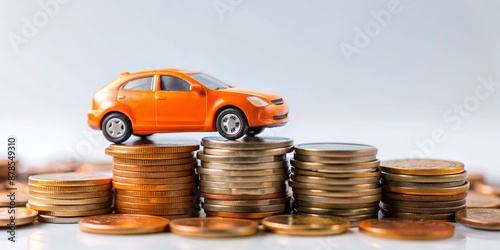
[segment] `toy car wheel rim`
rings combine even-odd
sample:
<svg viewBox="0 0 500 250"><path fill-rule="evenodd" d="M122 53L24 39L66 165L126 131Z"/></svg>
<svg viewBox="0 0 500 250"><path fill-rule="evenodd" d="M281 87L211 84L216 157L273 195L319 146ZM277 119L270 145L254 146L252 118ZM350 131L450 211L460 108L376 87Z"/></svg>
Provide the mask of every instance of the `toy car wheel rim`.
<svg viewBox="0 0 500 250"><path fill-rule="evenodd" d="M231 135L238 134L241 129L241 121L239 117L233 114L228 114L224 115L221 121L222 121L222 128L225 133Z"/></svg>
<svg viewBox="0 0 500 250"><path fill-rule="evenodd" d="M109 120L106 125L106 131L109 136L115 138L117 138L124 135L126 131L126 126L124 122L120 119L116 118L113 118Z"/></svg>

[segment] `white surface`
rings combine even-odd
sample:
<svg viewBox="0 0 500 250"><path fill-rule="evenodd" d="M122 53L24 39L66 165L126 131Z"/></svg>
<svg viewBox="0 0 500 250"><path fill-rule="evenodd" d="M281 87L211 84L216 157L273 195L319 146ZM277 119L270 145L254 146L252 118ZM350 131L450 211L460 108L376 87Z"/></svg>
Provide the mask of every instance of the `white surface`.
<svg viewBox="0 0 500 250"><path fill-rule="evenodd" d="M456 227L455 235L451 238L428 241L417 241L395 240L373 237L358 232L357 228L351 228L346 234L324 237L310 237L284 236L263 232L258 235L244 238L216 239L205 239L184 237L170 233L162 233L158 234L115 236L92 234L81 232L76 224L64 225L40 223L18 229L17 243L6 242L3 236L0 245L2 250L13 249L25 249L38 250L45 249L56 250L60 249L64 250L93 249L114 249L127 250L146 249L150 250L157 249L180 249L184 250L199 249L237 249L241 250L272 249L328 250L333 249L370 249L439 250L454 250L477 249L485 250L498 249L500 242L500 236L499 232L484 231L471 229L455 223Z"/></svg>

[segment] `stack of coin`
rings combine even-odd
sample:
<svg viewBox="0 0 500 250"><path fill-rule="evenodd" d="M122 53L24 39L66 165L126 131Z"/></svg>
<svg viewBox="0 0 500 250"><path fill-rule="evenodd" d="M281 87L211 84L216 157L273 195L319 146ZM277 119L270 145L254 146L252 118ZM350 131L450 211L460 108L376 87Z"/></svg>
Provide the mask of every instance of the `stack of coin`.
<svg viewBox="0 0 500 250"><path fill-rule="evenodd" d="M360 221L366 219L378 217L378 206L381 196L381 189L379 185L380 173L377 168L380 162L376 158L377 148L369 145L345 143L308 143L295 146L294 158L291 162L292 168L292 174L290 184L292 188L294 201L294 213L314 215L325 215L341 217L348 219L353 227Z"/></svg>
<svg viewBox="0 0 500 250"><path fill-rule="evenodd" d="M227 140L221 137L207 137L202 139L203 153L198 153L198 159L202 161L199 170L200 176L200 192L204 200L203 207L207 216L214 216L230 218L253 219L259 220L272 215L287 213L290 207L290 200L287 196L287 186L286 182L289 176L286 154L292 151L293 140L288 138L272 137L247 137L237 140Z"/></svg>
<svg viewBox="0 0 500 250"><path fill-rule="evenodd" d="M112 205L113 195L111 183L111 177L96 173L52 173L48 174L33 175L29 177L29 190L30 196L27 206L38 211L39 213L38 221L42 222L57 223L77 223L82 217L103 214L107 214L112 212Z"/></svg>
<svg viewBox="0 0 500 250"><path fill-rule="evenodd" d="M467 192L469 188L469 184L466 180L467 174L462 163L454 161L437 160L427 159L406 159L402 160L383 161L380 167L382 179L383 197L380 204L383 214L387 217L392 217L416 219L430 219L450 221L454 221L455 216L455 212L465 208Z"/></svg>
<svg viewBox="0 0 500 250"><path fill-rule="evenodd" d="M115 209L116 213L131 214L156 215L171 219L194 217L199 215L198 176L195 171L197 164L192 152L199 150L199 144L182 142L176 143L154 143L150 141L140 141L130 144L110 145L105 153L114 157L112 182L116 192Z"/></svg>

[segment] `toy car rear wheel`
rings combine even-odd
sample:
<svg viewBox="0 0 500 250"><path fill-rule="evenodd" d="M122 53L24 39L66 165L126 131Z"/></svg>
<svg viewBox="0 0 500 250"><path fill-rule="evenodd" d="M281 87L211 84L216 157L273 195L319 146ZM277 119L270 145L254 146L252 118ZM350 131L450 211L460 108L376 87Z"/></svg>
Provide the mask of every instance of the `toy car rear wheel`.
<svg viewBox="0 0 500 250"><path fill-rule="evenodd" d="M248 130L248 125L247 120L243 112L235 108L228 108L219 113L216 120L216 128L220 135L227 139L234 140L239 138L246 134Z"/></svg>
<svg viewBox="0 0 500 250"><path fill-rule="evenodd" d="M263 127L250 127L247 132L246 135L249 136L254 136L259 134L263 132L265 128Z"/></svg>
<svg viewBox="0 0 500 250"><path fill-rule="evenodd" d="M127 116L120 113L113 113L106 116L103 121L101 128L104 136L108 141L119 144L125 141L129 138L132 133L132 128L131 123Z"/></svg>

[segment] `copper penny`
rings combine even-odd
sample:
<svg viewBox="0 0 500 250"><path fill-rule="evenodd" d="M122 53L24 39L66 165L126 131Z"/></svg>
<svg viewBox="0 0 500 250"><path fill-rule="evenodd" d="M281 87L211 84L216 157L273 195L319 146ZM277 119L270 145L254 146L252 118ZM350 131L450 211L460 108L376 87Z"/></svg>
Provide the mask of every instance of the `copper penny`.
<svg viewBox="0 0 500 250"><path fill-rule="evenodd" d="M80 220L78 224L81 231L100 234L140 234L164 232L170 221L167 219L155 216L124 214L110 214L108 215L102 215L87 217Z"/></svg>
<svg viewBox="0 0 500 250"><path fill-rule="evenodd" d="M203 197L211 199L226 200L258 200L267 199L282 198L286 197L286 192L282 192L278 193L260 195L233 195L217 194L205 193L201 193L200 196Z"/></svg>
<svg viewBox="0 0 500 250"><path fill-rule="evenodd" d="M484 194L474 191L469 191L468 195L466 199L466 207L469 208L499 208L500 206L500 197L493 195Z"/></svg>
<svg viewBox="0 0 500 250"><path fill-rule="evenodd" d="M429 220L419 220L397 219L368 219L370 220L361 221L358 225L359 231L374 236L388 238L412 240L428 240L452 237L454 234L455 227L451 224L446 222Z"/></svg>
<svg viewBox="0 0 500 250"><path fill-rule="evenodd" d="M480 208L472 208L470 209L466 209L456 212L455 216L457 222L466 226L479 229L500 231L500 209Z"/></svg>
<svg viewBox="0 0 500 250"><path fill-rule="evenodd" d="M439 175L458 174L464 172L464 164L460 162L454 161L441 160L433 159L404 159L398 160L383 161L380 166L380 170L385 172L398 174L415 175Z"/></svg>
<svg viewBox="0 0 500 250"><path fill-rule="evenodd" d="M187 219L181 219L173 220L170 225L170 228L173 233L185 236L196 237L214 238L227 237L234 237L247 236L255 234L258 232L258 223L254 221L238 219L216 218L191 218Z"/></svg>

